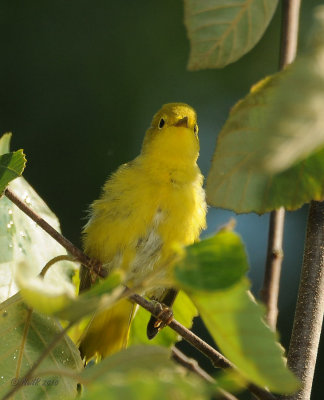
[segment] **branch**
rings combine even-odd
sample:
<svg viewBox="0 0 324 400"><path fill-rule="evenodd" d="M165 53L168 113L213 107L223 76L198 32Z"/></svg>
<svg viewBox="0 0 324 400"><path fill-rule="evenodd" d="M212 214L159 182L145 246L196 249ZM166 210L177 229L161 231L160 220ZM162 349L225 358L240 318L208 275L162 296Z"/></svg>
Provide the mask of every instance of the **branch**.
<svg viewBox="0 0 324 400"><path fill-rule="evenodd" d="M293 328L288 355L288 366L302 382L302 389L294 395L286 396L285 399L296 400L306 400L310 399L312 385L319 343L324 311L324 202L312 201L310 205L302 271Z"/></svg>
<svg viewBox="0 0 324 400"><path fill-rule="evenodd" d="M275 331L278 312L278 301L280 282L281 268L283 256L282 246L284 226L285 212L284 208L279 209L271 212L270 216L270 220L267 255L265 273L263 287L261 291L261 300L265 303L267 311L266 315L266 319L271 329ZM283 69L295 59L297 49L299 18L300 0L282 0L282 20L281 35L280 54L279 69Z"/></svg>
<svg viewBox="0 0 324 400"><path fill-rule="evenodd" d="M129 298L150 312L153 316L158 317L172 329L180 335L185 340L210 359L215 367L237 369L229 360L192 332L174 319L169 323L167 315L164 321L161 313L161 305L156 302L151 302L136 293L129 295ZM19 199L11 190L7 188L4 193L8 198L58 242L79 261L88 268L95 272L101 277L105 277L106 273L98 262L92 260L88 257L79 249L75 246L52 227L26 204ZM248 389L258 398L262 400L275 400L276 398L269 392L253 384L249 384ZM44 358L48 352L46 352L34 365L30 371L26 375L28 379L35 369ZM61 332L66 332L66 328ZM63 337L64 333L60 336ZM56 341L53 346L57 343Z"/></svg>

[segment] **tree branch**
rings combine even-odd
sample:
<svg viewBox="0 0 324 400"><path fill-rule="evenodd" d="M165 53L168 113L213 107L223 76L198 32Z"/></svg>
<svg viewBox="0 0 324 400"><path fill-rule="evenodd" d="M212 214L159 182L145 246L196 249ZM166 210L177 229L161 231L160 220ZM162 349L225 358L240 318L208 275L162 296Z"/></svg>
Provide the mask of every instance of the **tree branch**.
<svg viewBox="0 0 324 400"><path fill-rule="evenodd" d="M278 313L278 301L280 282L281 268L283 257L283 251L282 247L284 227L285 209L281 208L270 213L270 217L268 243L267 256L263 287L260 292L261 299L266 306L266 320L269 326L272 330L276 330L276 325Z"/></svg>
<svg viewBox="0 0 324 400"><path fill-rule="evenodd" d="M79 249L75 246L52 227L26 204L19 199L8 187L5 191L5 195L27 215L33 220L58 242L79 261L88 268L92 270L102 277L106 277L106 271L104 271L98 262L92 260L88 257ZM167 325L180 335L184 339L212 361L213 365L220 368L236 368L233 364L221 354L195 334L174 319ZM151 302L139 295L134 293L129 295L129 298L144 308L156 317L160 317L161 305L156 302ZM258 398L262 400L275 400L276 398L269 392L253 384L249 384L248 389ZM26 376L29 378L35 369L48 353L41 356L41 360L36 362L36 367L33 366ZM167 319L162 322L168 323ZM163 320L163 313L161 317ZM53 346L57 343L56 341ZM12 390L9 394L11 395Z"/></svg>
<svg viewBox="0 0 324 400"><path fill-rule="evenodd" d="M263 287L261 291L261 300L265 303L267 311L266 318L268 324L272 330L276 329L278 310L278 301L280 282L281 268L283 256L282 244L283 239L285 212L284 207L271 212L269 230L267 255L265 273ZM281 35L280 54L279 69L283 69L295 59L297 49L299 18L300 0L282 0L282 20Z"/></svg>
<svg viewBox="0 0 324 400"><path fill-rule="evenodd" d="M292 334L288 355L288 366L302 382L302 389L294 395L286 396L285 399L296 400L306 400L310 399L312 385L319 343L322 325L324 309L324 202L318 202L312 201L310 205L302 271Z"/></svg>

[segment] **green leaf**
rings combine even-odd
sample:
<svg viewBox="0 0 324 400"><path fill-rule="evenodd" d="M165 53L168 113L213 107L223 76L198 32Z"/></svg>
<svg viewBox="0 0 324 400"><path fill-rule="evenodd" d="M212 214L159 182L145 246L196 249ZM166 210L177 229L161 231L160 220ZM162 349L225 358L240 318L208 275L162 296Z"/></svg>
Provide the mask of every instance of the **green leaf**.
<svg viewBox="0 0 324 400"><path fill-rule="evenodd" d="M262 387L268 387L270 391L278 393L291 393L298 389L298 381L286 367L282 347L276 341L276 336L266 325L263 321L264 312L262 307L255 302L248 290L249 284L247 278L232 287L223 291L191 293L191 297L197 307L204 322L215 341L224 355L234 363L243 377L248 381L252 382Z"/></svg>
<svg viewBox="0 0 324 400"><path fill-rule="evenodd" d="M4 154L0 156L0 196L8 185L10 181L20 176L25 168L26 160L23 150L19 150L14 152Z"/></svg>
<svg viewBox="0 0 324 400"><path fill-rule="evenodd" d="M262 36L271 20L278 3L276 0L185 0L185 22L191 46L188 68L191 70L195 70L207 68L221 68L237 60L253 48Z"/></svg>
<svg viewBox="0 0 324 400"><path fill-rule="evenodd" d="M295 210L311 200L322 200L324 196L324 149L319 151L307 159L300 162L284 172L273 176L261 172L259 168L255 168L250 164L250 160L259 149L258 135L262 135L262 130L269 112L269 104L272 100L275 89L280 83L288 71L284 71L265 79L253 87L248 95L234 106L226 123L220 132L210 171L207 180L207 200L210 205L230 209L238 213L244 213L253 211L260 214L276 209L282 206L289 210Z"/></svg>
<svg viewBox="0 0 324 400"><path fill-rule="evenodd" d="M65 249L53 239L34 222L11 202L9 199L4 196L0 199L0 301L3 301L17 292L18 289L14 281L14 271L18 261L25 261L31 269L30 274L36 277L48 261L58 255L66 254ZM56 217L44 202L27 182L24 178L20 177L8 184L12 191L52 226L57 230L60 231L59 223ZM55 264L46 274L56 280L58 287L63 282L68 283L73 287L70 281L70 276L75 266L69 260ZM0 150L9 151L10 135L5 133L0 140Z"/></svg>
<svg viewBox="0 0 324 400"><path fill-rule="evenodd" d="M166 328L161 330L157 336L152 340L147 339L146 328L151 315L146 310L141 307L139 307L136 312L135 317L131 325L129 341L129 346L141 344L154 345L159 345L169 347L182 338L175 332L171 329ZM197 314L197 310L196 308L188 296L182 291L180 291L177 296L174 304L172 308L175 319L187 328L190 329L192 325L193 319Z"/></svg>
<svg viewBox="0 0 324 400"><path fill-rule="evenodd" d="M23 377L55 337L62 329L56 320L42 315L34 311L30 311L27 306L23 303L18 293L0 305L0 336L6 339L1 341L0 348L0 397L4 396L12 387L19 377ZM77 396L77 386L75 380L65 376L46 375L44 371L67 369L71 373L75 373L84 368L77 348L68 337L64 337L46 357L35 372L33 383L24 385L15 396L15 399L38 398L56 399Z"/></svg>
<svg viewBox="0 0 324 400"><path fill-rule="evenodd" d="M186 376L182 368L173 363L169 357L169 352L164 348L154 346L135 346L111 356L105 359L100 363L87 368L82 372L80 381L85 384L85 391L83 398L88 400L93 399L118 400L122 399L135 400L149 400L153 399L166 400L173 398L180 400L198 400L209 399L213 386L207 384L191 373Z"/></svg>
<svg viewBox="0 0 324 400"><path fill-rule="evenodd" d="M181 261L177 263L174 269L175 279L180 282L182 287L189 289L211 291L219 289L223 289L233 285L244 276L248 269L248 266L245 249L240 237L235 233L226 229L222 229L212 237L201 241L190 246L186 247L186 255Z"/></svg>
<svg viewBox="0 0 324 400"><path fill-rule="evenodd" d="M271 98L268 115L260 129L260 134L255 136L256 142L255 146L258 150L252 156L250 163L257 168L262 168L268 173L276 173L288 169L295 163L324 148L324 71L323 67L324 57L324 6L316 8L312 32L308 42L307 51L294 62L282 78L281 82L276 87Z"/></svg>

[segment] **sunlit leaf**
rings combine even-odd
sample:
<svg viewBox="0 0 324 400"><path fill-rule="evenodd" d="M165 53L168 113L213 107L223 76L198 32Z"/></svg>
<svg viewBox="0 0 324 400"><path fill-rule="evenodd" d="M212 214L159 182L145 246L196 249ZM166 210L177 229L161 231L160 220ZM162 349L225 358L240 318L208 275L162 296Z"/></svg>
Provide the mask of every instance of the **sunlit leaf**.
<svg viewBox="0 0 324 400"><path fill-rule="evenodd" d="M214 237L201 242L188 248L188 255L180 265L176 267L174 276L178 286L185 290L197 308L207 328L224 355L237 366L240 373L246 380L279 393L293 392L297 387L297 381L293 375L285 366L282 347L276 341L276 336L263 321L264 309L256 303L248 291L249 287L248 279L244 276L248 265L243 245L238 235L228 230L222 229ZM193 248L195 257L191 257Z"/></svg>
<svg viewBox="0 0 324 400"><path fill-rule="evenodd" d="M277 6L278 0L185 0L185 23L190 41L191 48L188 68L194 70L208 68L221 68L237 60L253 48L260 39L265 31L272 17Z"/></svg>
<svg viewBox="0 0 324 400"><path fill-rule="evenodd" d="M248 269L248 265L244 246L239 236L235 233L226 229L222 229L218 233L211 237L187 247L185 257L177 263L174 270L174 274L177 281L181 281L181 286L198 290L213 290L226 288L232 285L243 277Z"/></svg>
<svg viewBox="0 0 324 400"><path fill-rule="evenodd" d="M129 345L140 344L159 345L167 347L171 346L181 339L176 332L167 328L163 329L151 340L147 339L146 328L151 315L151 314L141 307L139 307L136 312L135 317L132 323L130 331ZM186 327L190 329L192 325L193 319L197 314L196 308L188 296L181 290L178 294L174 304L172 307L173 313L176 320Z"/></svg>
<svg viewBox="0 0 324 400"><path fill-rule="evenodd" d="M182 369L170 360L169 352L165 348L154 346L135 346L111 356L105 359L100 363L85 369L81 375L81 381L85 386L84 399L93 399L118 400L122 399L135 400L149 400L153 399L166 400L172 399L183 400L206 400L210 398L213 387L207 384L193 374L186 375Z"/></svg>
<svg viewBox="0 0 324 400"><path fill-rule="evenodd" d="M207 328L224 355L236 365L240 373L249 381L263 387L267 387L272 391L278 393L293 393L298 387L298 381L286 367L282 348L276 340L276 336L263 322L264 313L262 307L257 304L248 293L248 281L244 279L231 288L213 293L208 292L190 293Z"/></svg>
<svg viewBox="0 0 324 400"><path fill-rule="evenodd" d="M4 396L31 367L51 342L62 329L55 319L47 317L29 309L22 301L20 295L18 293L0 305L0 334L3 339L0 344L0 397ZM57 370L61 367L75 373L83 368L78 349L66 335L45 358L33 376L33 384L25 384L15 395L15 399L47 398L51 399L75 397L77 392L76 381L64 376L43 375L42 371Z"/></svg>
<svg viewBox="0 0 324 400"><path fill-rule="evenodd" d="M7 198L4 195L0 200L0 300L1 302L17 292L18 290L13 278L14 271L17 261L26 261L32 270L33 276L37 276L48 261L58 255L66 254L66 250L46 233L41 228L19 209ZM13 192L53 227L60 232L59 222L56 217L44 202L27 182L21 176L10 183L9 186ZM57 264L50 269L47 274L57 281L58 285L63 281L70 282L71 271L75 268L74 264L68 261L64 261ZM1 137L0 142L0 152L8 153L11 134L6 134Z"/></svg>
<svg viewBox="0 0 324 400"><path fill-rule="evenodd" d="M295 210L311 200L320 200L324 198L324 150L319 151L307 159L298 163L289 169L274 176L260 172L260 168L252 167L249 161L259 149L259 142L258 135L262 135L262 130L269 112L269 104L273 98L273 93L288 72L284 71L262 81L253 87L248 95L234 106L227 121L219 134L217 144L207 182L207 202L214 206L233 210L238 213L251 212L253 211L260 214L276 209L282 206L290 210Z"/></svg>

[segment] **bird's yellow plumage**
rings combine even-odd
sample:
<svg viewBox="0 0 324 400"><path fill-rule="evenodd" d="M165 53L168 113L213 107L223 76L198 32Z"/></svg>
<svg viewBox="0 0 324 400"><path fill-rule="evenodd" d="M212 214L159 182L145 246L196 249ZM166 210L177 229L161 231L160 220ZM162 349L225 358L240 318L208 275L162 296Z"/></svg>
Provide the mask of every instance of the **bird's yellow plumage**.
<svg viewBox="0 0 324 400"><path fill-rule="evenodd" d="M196 163L199 152L198 129L195 112L190 106L180 103L165 104L154 117L151 126L146 133L140 155L132 161L121 166L105 183L101 197L92 204L90 218L84 229L84 250L89 256L99 260L109 268L121 268L126 271L131 282L141 281L146 274L153 269L167 267L173 260L175 246L186 246L197 240L201 231L205 226L206 206L204 192L202 188L203 178ZM115 307L95 315L89 325L80 347L84 356L88 359L96 355L103 357L117 351L126 345L129 328L133 313L133 304L127 300L121 300ZM83 289L90 283L87 271L83 269L81 273L81 285ZM149 294L160 300L164 291L162 287Z"/></svg>

